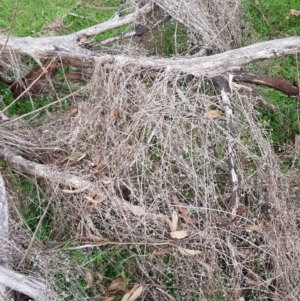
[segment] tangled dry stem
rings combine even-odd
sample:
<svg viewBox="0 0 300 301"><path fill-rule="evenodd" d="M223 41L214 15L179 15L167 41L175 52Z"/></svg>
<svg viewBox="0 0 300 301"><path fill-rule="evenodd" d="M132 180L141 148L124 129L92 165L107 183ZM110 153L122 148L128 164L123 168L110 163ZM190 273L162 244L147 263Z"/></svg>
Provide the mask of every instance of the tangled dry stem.
<svg viewBox="0 0 300 301"><path fill-rule="evenodd" d="M56 174L65 174L90 183L92 188L82 191L64 183L57 183L58 178L33 179L44 199L38 201L42 210L49 199L53 199L49 213L52 225L51 242L32 245L23 267L28 272L30 267L54 286L59 287L61 297L90 301L90 295L100 293L95 286L89 292L77 286L79 277L85 277L86 265L70 256L68 249L60 250L58 246L69 241L77 243L69 251L80 250L92 261L94 250L102 251L103 256L109 256L113 265L119 265L119 259L110 255L112 246L120 245L129 259L124 273L135 282L144 284L147 288L144 293L147 300L237 300L241 297L250 300L297 300L299 293L299 263L300 257L299 228L299 184L296 180L298 170L292 166L289 173L283 174L280 169L280 159L274 152L263 124L258 122L257 99L249 92L241 93L233 87L230 97L234 112L235 136L227 130L225 115L205 119L205 113L222 109L218 96L200 79L188 80L178 73L165 71L160 73L143 72L138 68L128 73L116 60L114 64L97 64L91 83L79 97L71 97L68 111L61 111L41 123L37 121L30 127L21 121L0 126L0 142L28 159L45 164ZM9 243L16 266L27 252L23 247L33 238L30 229L25 227L17 208L29 206L18 193L10 191L12 201L11 238ZM182 22L192 28L209 28L210 32L201 35L204 43L222 51L228 49L220 29L226 27L238 8L237 3L232 6L232 13L220 14L230 19L218 19L219 25L215 27L205 17L197 21L189 15L182 14ZM228 155L226 146L229 138L233 140L239 177L238 191L241 207L238 215L233 221L229 204L230 178L227 163ZM170 222L178 214L177 230L187 231L188 236L182 239L171 238ZM176 9L176 1L155 1L173 15L182 10ZM217 1L200 1L209 9L226 8ZM184 255L179 247L203 253L194 255ZM206 15L203 6L196 16ZM102 273L106 266L100 266L96 272Z"/></svg>
<svg viewBox="0 0 300 301"><path fill-rule="evenodd" d="M225 163L227 159L226 144L229 136L224 116L215 119L205 118L204 113L221 108L217 97L207 95L205 85L198 81L187 82L178 74L162 73L156 77L138 74L127 74L115 64L97 66L92 84L86 93L84 102L74 102L73 109L50 118L41 125L35 126L16 138L17 134L5 137L5 144L12 137L12 146L17 139L21 150L22 141L34 146L24 154L51 164L56 170L91 182L101 202L90 205L85 198L91 191L80 193L66 193L63 186L52 205L52 214L55 236L61 237L61 231L68 229L70 236L77 241L88 241L89 234L99 237L105 237L113 244L125 245L127 252L134 254L135 268L124 272L137 281L147 285L147 299L158 300L160 294L167 298L171 289L177 290L178 300L192 300L196 290L205 300L222 295L226 299L254 294L262 300L269 298L273 300L295 300L298 293L297 265L299 261L298 223L299 205L289 185L289 175L283 175L279 167L279 161L257 120L257 104L250 94L244 96L234 89L230 95L233 104L236 129L237 161L240 177L238 192L243 209L239 217L233 221L226 196L230 189L229 172ZM56 273L62 273L75 285L77 275L73 274L75 267L62 259L65 254L49 244L46 252L41 252L38 246L32 248L29 257L39 268L41 273L51 281ZM188 231L189 237L178 240L170 238L171 229L166 219L171 219L174 211L179 215L178 230ZM203 251L201 257L185 256L178 251L178 247ZM57 183L48 179L44 189L50 194L57 189ZM63 164L63 154L58 149L67 150L70 164ZM131 210L123 206L122 198L140 211ZM186 209L186 213L194 222L189 222L181 209ZM91 256L93 248L86 247L85 252ZM123 193L124 186L131 192L129 196ZM16 246L20 235L14 231ZM174 193L181 204L174 202ZM71 289L64 294L75 295ZM84 158L73 162L84 153ZM110 250L103 246L103 252ZM82 267L78 274L84 273ZM105 246L110 242L102 241Z"/></svg>

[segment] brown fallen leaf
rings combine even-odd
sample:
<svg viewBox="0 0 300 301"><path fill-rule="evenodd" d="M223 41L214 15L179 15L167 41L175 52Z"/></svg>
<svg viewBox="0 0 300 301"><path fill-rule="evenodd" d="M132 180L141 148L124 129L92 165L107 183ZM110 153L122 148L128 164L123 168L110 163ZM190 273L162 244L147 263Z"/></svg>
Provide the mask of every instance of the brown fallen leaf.
<svg viewBox="0 0 300 301"><path fill-rule="evenodd" d="M93 286L93 274L88 270L86 270L85 279L87 283L86 287L84 288L87 289L92 288Z"/></svg>
<svg viewBox="0 0 300 301"><path fill-rule="evenodd" d="M82 222L79 222L76 229L75 240L77 240L82 236L83 228Z"/></svg>
<svg viewBox="0 0 300 301"><path fill-rule="evenodd" d="M264 223L265 223L264 219L262 219L259 224L260 225L251 225L246 227L245 229L250 232L253 231L262 231L263 229Z"/></svg>
<svg viewBox="0 0 300 301"><path fill-rule="evenodd" d="M147 214L147 212L140 206L135 205L131 204L130 203L123 200L123 205L125 210L126 209L130 211L136 216L143 216Z"/></svg>
<svg viewBox="0 0 300 301"><path fill-rule="evenodd" d="M290 9L290 14L297 17L300 17L300 11L292 9Z"/></svg>
<svg viewBox="0 0 300 301"><path fill-rule="evenodd" d="M201 265L206 269L208 275L208 279L211 280L212 278L212 270L211 266L203 261L198 257L195 257L194 260Z"/></svg>
<svg viewBox="0 0 300 301"><path fill-rule="evenodd" d="M170 236L173 238L178 239L182 239L188 236L189 235L188 231L182 230L180 231L174 231L170 232Z"/></svg>
<svg viewBox="0 0 300 301"><path fill-rule="evenodd" d="M223 114L221 110L211 110L209 111L204 113L204 118L210 119L214 119L219 117L223 115L221 114Z"/></svg>
<svg viewBox="0 0 300 301"><path fill-rule="evenodd" d="M97 195L97 191L93 190L95 191L93 191L89 194L89 198L90 197L94 199Z"/></svg>
<svg viewBox="0 0 300 301"><path fill-rule="evenodd" d="M118 277L120 278L115 279L112 281L107 289L108 292L123 292L127 293L128 291L128 289L126 289L126 281L124 281L122 277Z"/></svg>
<svg viewBox="0 0 300 301"><path fill-rule="evenodd" d="M149 259L151 260L156 256L168 254L172 251L169 249L160 251L156 250L154 251L149 255Z"/></svg>
<svg viewBox="0 0 300 301"><path fill-rule="evenodd" d="M109 185L109 184L113 183L113 179L109 177L104 174L101 174L100 172L99 177L100 181L105 185Z"/></svg>
<svg viewBox="0 0 300 301"><path fill-rule="evenodd" d="M192 218L191 218L186 209L182 207L180 202L176 194L172 194L172 198L175 204L176 204L180 207L178 207L180 212L182 215L182 217L186 223L191 224L195 224L196 222L197 221Z"/></svg>
<svg viewBox="0 0 300 301"><path fill-rule="evenodd" d="M13 131L21 134L27 133L27 130L23 128L19 128L17 129L16 129Z"/></svg>
<svg viewBox="0 0 300 301"><path fill-rule="evenodd" d="M68 118L75 116L78 112L78 108L73 108L69 114Z"/></svg>
<svg viewBox="0 0 300 301"><path fill-rule="evenodd" d="M110 297L106 298L102 301L111 301L115 300L115 296Z"/></svg>
<svg viewBox="0 0 300 301"><path fill-rule="evenodd" d="M87 196L84 196L84 197L88 202L93 204L96 205L101 203L103 201L101 200L96 199L96 200L91 197Z"/></svg>
<svg viewBox="0 0 300 301"><path fill-rule="evenodd" d="M184 255L190 256L199 255L203 253L202 251L196 250L186 249L179 246L177 247L180 253Z"/></svg>
<svg viewBox="0 0 300 301"><path fill-rule="evenodd" d="M118 110L114 110L113 114L112 115L112 121L115 121L119 116L119 111Z"/></svg>
<svg viewBox="0 0 300 301"><path fill-rule="evenodd" d="M252 226L248 226L247 225L246 230L250 232L253 231L260 231L261 229L259 225L250 225Z"/></svg>
<svg viewBox="0 0 300 301"><path fill-rule="evenodd" d="M177 230L178 222L178 215L176 211L173 211L172 215L171 230L172 232Z"/></svg>
<svg viewBox="0 0 300 301"><path fill-rule="evenodd" d="M61 191L67 194L76 194L81 193L89 189L89 186L84 187L80 188L77 187L79 186L73 188L76 188L73 190L62 189Z"/></svg>
<svg viewBox="0 0 300 301"><path fill-rule="evenodd" d="M144 289L145 288L141 285L136 284L131 290L124 295L121 301L135 301L142 293Z"/></svg>
<svg viewBox="0 0 300 301"><path fill-rule="evenodd" d="M104 277L99 273L97 271L96 274L98 281L97 279L97 284L101 284L103 280Z"/></svg>

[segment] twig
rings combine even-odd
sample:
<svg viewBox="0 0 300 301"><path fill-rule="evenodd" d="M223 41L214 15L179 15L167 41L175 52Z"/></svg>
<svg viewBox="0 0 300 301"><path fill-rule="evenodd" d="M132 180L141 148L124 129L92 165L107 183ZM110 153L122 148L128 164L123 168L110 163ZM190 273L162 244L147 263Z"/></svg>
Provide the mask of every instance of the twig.
<svg viewBox="0 0 300 301"><path fill-rule="evenodd" d="M220 95L219 100L222 105L225 112L226 123L226 127L228 132L227 142L228 156L228 165L230 174L231 194L229 202L229 207L232 212L232 221L236 217L237 209L239 205L239 199L237 191L238 189L238 174L236 160L236 155L235 128L233 118L233 113L230 100L228 95L229 89L227 80L221 76L216 76L211 79L213 84L216 88L217 93Z"/></svg>
<svg viewBox="0 0 300 301"><path fill-rule="evenodd" d="M16 118L10 120L6 122L8 123L13 122L13 123L28 116L41 111L45 109L63 101L67 99L72 96L73 96L89 87L92 84L89 84L85 86L76 91L73 92L66 96L51 103L40 108L30 112L22 115Z"/></svg>
<svg viewBox="0 0 300 301"><path fill-rule="evenodd" d="M171 17L169 14L162 19L157 22L151 26L149 27L138 24L141 26L136 26L134 30L135 31L125 33L120 35L116 37L109 38L98 43L98 45L106 45L119 40L129 38L136 36L141 36L146 33L151 31L160 25L165 23L171 19ZM94 45L97 46L97 44Z"/></svg>

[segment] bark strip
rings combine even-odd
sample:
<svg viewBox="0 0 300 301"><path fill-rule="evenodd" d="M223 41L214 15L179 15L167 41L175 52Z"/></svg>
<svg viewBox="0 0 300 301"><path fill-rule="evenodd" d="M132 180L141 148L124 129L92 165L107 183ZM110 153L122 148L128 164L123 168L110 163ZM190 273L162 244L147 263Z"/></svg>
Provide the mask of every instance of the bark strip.
<svg viewBox="0 0 300 301"><path fill-rule="evenodd" d="M290 97L293 96L299 97L299 87L294 85L288 81L270 77L255 73L252 73L244 71L235 71L230 73L233 77L233 81L240 83L240 82L249 83L262 86L268 87L282 92Z"/></svg>

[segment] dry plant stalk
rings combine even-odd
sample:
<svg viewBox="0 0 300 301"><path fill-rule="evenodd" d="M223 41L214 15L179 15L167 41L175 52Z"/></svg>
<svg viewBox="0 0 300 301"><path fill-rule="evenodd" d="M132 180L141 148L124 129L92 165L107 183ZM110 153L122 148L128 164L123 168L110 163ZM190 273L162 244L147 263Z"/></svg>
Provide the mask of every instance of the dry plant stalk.
<svg viewBox="0 0 300 301"><path fill-rule="evenodd" d="M141 293L146 300L175 300L168 292L175 288L180 300L193 300L194 296L208 301L219 296L230 301L233 290L237 301L254 293L262 300L295 300L300 293L298 267L300 261L298 217L300 211L297 191L292 189L292 173L283 174L280 169L280 163L263 128L258 122L257 100L250 91L242 93L232 85L230 95L230 108L202 80L202 75L217 75L220 70L228 71L229 65L220 54L202 60L138 59L122 56L99 56L88 61L94 72L89 84L77 99L73 93L73 106L70 111L47 117L43 123L36 122L24 132L16 131L20 124L12 120L0 124L0 142L11 148L2 148L1 158L14 168L31 175L36 184L42 187L47 196L52 194L58 183L61 190L51 208L53 236L61 239L60 244L64 244L65 229L77 245L60 250L55 243L45 245L42 253L39 245L33 245L27 260L34 263L37 271L52 284L55 276L63 274L69 280L64 287L67 298L74 296L78 277L87 278L89 293L99 294L95 284L80 263L68 257L70 251L80 250L90 261L97 250L107 262L98 264L104 272L108 261L115 267L121 262L111 255L113 245L118 244L124 255L124 273L138 285L121 290L123 278L111 279L111 284L118 284L118 293L123 292L122 298L134 298ZM220 160L224 164L229 157L227 144L235 153L230 162L237 167L239 181L231 184L228 168L220 168ZM17 215L12 231L15 246L19 246L28 233ZM228 9L229 1L222 7L218 1L201 1L197 8L201 13L209 10ZM234 52L237 65L243 64L255 46L225 54L227 61ZM236 194L235 210L239 203L246 207L232 220L232 206L225 195L232 191ZM221 49L228 49L224 39L217 43L213 32L201 33L204 41L213 41L209 45ZM49 163L30 165L25 159L9 160L16 152L33 160L52 159ZM173 18L177 16L178 1L154 1L163 7L168 7ZM182 22L193 28L200 26L194 15L186 16L182 14ZM298 38L285 40L285 52L297 47ZM109 286L99 282L103 297L108 298ZM266 44L271 47L266 55L277 56L271 50L275 42L256 45L264 49ZM14 249L16 261L24 256L18 247ZM234 132L226 124L230 118L234 121ZM203 18L204 29L214 21ZM63 149L68 153L69 164L65 164ZM81 299L89 298L87 291L81 291ZM69 57L80 62L81 56L76 54ZM184 72L196 75L189 81ZM210 59L218 61L218 69L211 63ZM76 154L82 154L78 160L71 160ZM232 110L232 116L227 116L226 108ZM29 165L30 169L22 168L22 164ZM219 286L226 281L230 286ZM18 147L18 139L23 147ZM228 17L233 19L234 12ZM297 174L297 167L292 171Z"/></svg>

